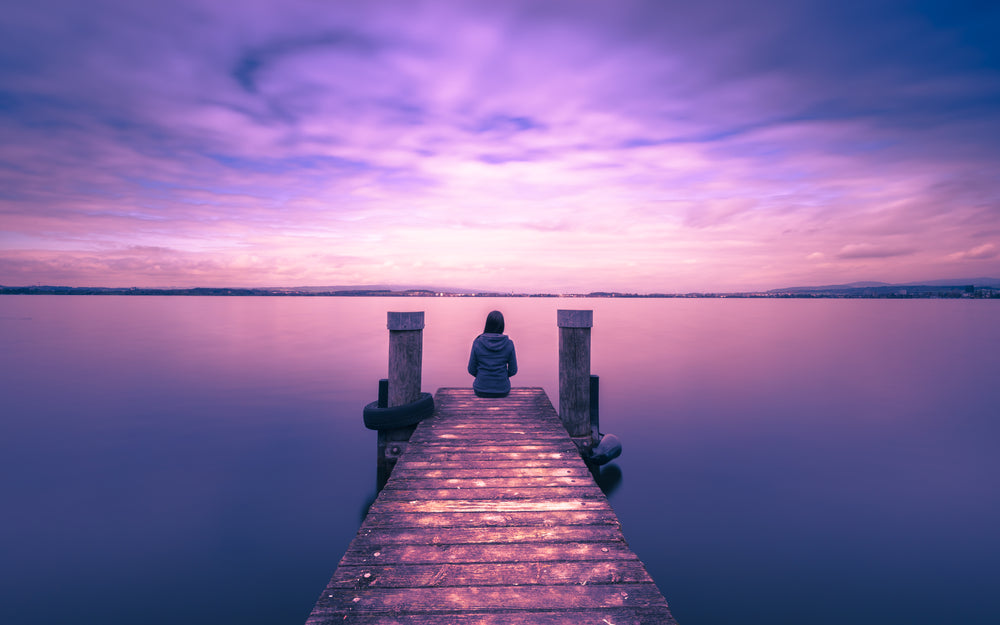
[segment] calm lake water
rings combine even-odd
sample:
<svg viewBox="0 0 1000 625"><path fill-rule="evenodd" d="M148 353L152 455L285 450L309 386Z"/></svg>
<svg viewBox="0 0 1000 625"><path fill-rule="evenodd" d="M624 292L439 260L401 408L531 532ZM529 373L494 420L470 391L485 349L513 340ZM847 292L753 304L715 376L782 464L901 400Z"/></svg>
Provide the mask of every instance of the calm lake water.
<svg viewBox="0 0 1000 625"><path fill-rule="evenodd" d="M472 384L465 370L469 347L489 309L502 309L518 352L517 386L541 386L558 402L556 308L594 309L592 372L601 376L601 429L621 436L625 451L615 464L622 477L609 495L631 545L646 564L681 624L987 624L1000 615L1000 349L1000 306L991 301L474 299L0 296L0 501L0 622L13 625L64 623L137 624L302 623L354 534L375 491L375 434L362 426L361 412L387 371L386 310L425 310L423 390Z"/></svg>

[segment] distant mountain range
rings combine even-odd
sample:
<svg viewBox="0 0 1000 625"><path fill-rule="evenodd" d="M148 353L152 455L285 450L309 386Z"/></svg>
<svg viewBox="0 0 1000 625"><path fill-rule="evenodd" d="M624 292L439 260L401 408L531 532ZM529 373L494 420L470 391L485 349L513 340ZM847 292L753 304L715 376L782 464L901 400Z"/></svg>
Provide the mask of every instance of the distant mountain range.
<svg viewBox="0 0 1000 625"><path fill-rule="evenodd" d="M402 285L384 284L373 284L369 285L343 285L321 286L283 287L268 288L268 290L279 291L310 292L319 293L354 291L386 291L395 292L418 291L437 292L460 294L470 294L482 292L482 290L466 289L447 287Z"/></svg>
<svg viewBox="0 0 1000 625"><path fill-rule="evenodd" d="M431 296L506 295L507 293L488 292L454 288L420 287L411 287L399 285L356 285L334 286L278 287L80 287L41 285L19 286L0 286L0 294L98 295L164 295L187 296L396 296Z"/></svg>
<svg viewBox="0 0 1000 625"><path fill-rule="evenodd" d="M1000 288L1000 279L982 277L978 278L936 280L902 283L890 283L870 281L855 282L837 285L790 287L769 290L768 293L808 293L874 289L879 290L883 289L896 290L925 287L942 288L955 288L966 287L994 289Z"/></svg>
<svg viewBox="0 0 1000 625"><path fill-rule="evenodd" d="M527 294L456 288L381 284L366 285L349 285L241 288L220 287L160 288L125 287L79 287L35 285L14 287L0 285L0 294L131 295L224 296L436 296L556 296L556 294ZM868 281L834 285L789 287L762 291L691 293L628 293L601 291L562 295L581 297L858 297L870 298L1000 297L1000 278L972 278L902 283L891 283Z"/></svg>

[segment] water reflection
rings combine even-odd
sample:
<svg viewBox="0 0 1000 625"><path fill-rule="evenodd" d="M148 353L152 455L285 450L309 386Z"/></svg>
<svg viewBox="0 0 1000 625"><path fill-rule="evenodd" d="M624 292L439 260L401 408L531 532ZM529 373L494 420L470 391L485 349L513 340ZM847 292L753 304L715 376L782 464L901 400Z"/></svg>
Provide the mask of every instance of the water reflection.
<svg viewBox="0 0 1000 625"><path fill-rule="evenodd" d="M630 544L646 564L681 623L866 623L884 625L954 622L966 625L993 623L1000 604L992 589L1000 585L1000 537L999 455L1000 310L991 302L880 301L588 300L575 303L595 310L592 370L601 374L601 427L620 436L628 450L594 477L611 498ZM373 499L375 433L362 427L361 412L387 370L386 311L401 301L381 298L161 298L4 296L0 300L1 397L0 470L6 541L0 582L6 590L0 621L28 625L54 622L147 623L304 622ZM425 311L423 390L468 385L468 346L487 312L500 307L519 352L518 386L541 386L558 403L556 308L567 308L566 301L467 299L407 299L405 306ZM254 600L232 603L234 592L249 594ZM67 571L87 571L65 585Z"/></svg>
<svg viewBox="0 0 1000 625"><path fill-rule="evenodd" d="M380 491L376 489L365 499L360 509L358 520L359 528L361 523L365 520L371 507L374 503Z"/></svg>
<svg viewBox="0 0 1000 625"><path fill-rule="evenodd" d="M600 467L592 466L590 469L595 481L605 495L610 498L612 494L617 490L622 481L622 471L617 464L612 463Z"/></svg>

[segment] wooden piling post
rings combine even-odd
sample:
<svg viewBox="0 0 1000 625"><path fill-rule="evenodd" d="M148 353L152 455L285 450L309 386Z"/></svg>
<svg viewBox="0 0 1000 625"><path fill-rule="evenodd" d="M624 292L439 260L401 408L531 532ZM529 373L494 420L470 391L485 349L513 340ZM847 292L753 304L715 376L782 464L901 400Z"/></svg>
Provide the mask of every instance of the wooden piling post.
<svg viewBox="0 0 1000 625"><path fill-rule="evenodd" d="M424 312L388 312L387 326L390 332L389 355L389 407L399 406L419 399L421 384L422 360L422 330L424 326Z"/></svg>
<svg viewBox="0 0 1000 625"><path fill-rule="evenodd" d="M422 330L424 326L424 312L387 312L387 327L390 334L388 372L388 407L395 407L416 401L420 396L422 365ZM395 429L378 431L377 454L377 487L380 491L387 481L398 458L402 453L416 425Z"/></svg>
<svg viewBox="0 0 1000 625"><path fill-rule="evenodd" d="M593 445L591 429L590 374L591 330L593 323L593 310L557 310L557 324L559 328L559 407L560 418L570 436L582 453L586 453Z"/></svg>
<svg viewBox="0 0 1000 625"><path fill-rule="evenodd" d="M377 400L377 406L380 408L388 408L388 396L389 380L385 378L379 380Z"/></svg>
<svg viewBox="0 0 1000 625"><path fill-rule="evenodd" d="M591 374L590 377L589 395L590 407L590 421L591 433L594 441L598 441L600 428L599 417L599 376Z"/></svg>

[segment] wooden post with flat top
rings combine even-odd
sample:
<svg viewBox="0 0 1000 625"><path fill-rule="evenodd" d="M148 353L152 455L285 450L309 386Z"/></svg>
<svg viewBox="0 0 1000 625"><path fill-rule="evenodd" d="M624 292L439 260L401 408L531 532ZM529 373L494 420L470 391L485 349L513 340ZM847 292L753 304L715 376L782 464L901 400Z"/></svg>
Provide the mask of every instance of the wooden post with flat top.
<svg viewBox="0 0 1000 625"><path fill-rule="evenodd" d="M586 453L593 445L590 411L590 372L591 328L593 324L593 310L557 310L557 323L559 330L559 416L569 435L582 453Z"/></svg>
<svg viewBox="0 0 1000 625"><path fill-rule="evenodd" d="M388 379L388 406L393 407L415 402L420 396L422 367L422 330L424 326L424 311L418 312L387 312L387 326L390 335L389 346ZM385 485L398 458L405 449L406 445L417 425L395 429L378 431L377 456L377 486L379 490Z"/></svg>

